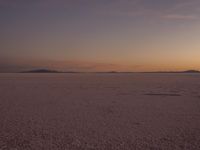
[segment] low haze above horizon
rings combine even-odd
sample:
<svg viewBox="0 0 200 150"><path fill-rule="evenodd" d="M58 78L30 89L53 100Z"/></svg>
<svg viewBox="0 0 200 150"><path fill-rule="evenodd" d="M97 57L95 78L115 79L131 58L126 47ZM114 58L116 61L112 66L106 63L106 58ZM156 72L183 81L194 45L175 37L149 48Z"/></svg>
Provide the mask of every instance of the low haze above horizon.
<svg viewBox="0 0 200 150"><path fill-rule="evenodd" d="M0 72L8 72L21 71L39 68L46 68L64 71L146 71L176 71L193 69L200 70L200 0L0 0Z"/></svg>

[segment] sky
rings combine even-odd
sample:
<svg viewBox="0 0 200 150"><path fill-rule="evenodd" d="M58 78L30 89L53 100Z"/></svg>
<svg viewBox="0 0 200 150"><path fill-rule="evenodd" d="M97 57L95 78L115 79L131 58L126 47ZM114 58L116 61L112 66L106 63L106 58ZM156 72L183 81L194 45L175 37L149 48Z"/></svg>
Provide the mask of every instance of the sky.
<svg viewBox="0 0 200 150"><path fill-rule="evenodd" d="M66 71L148 71L176 71L192 69L200 70L200 0L0 0L0 72L11 72L22 71L31 69L44 68Z"/></svg>

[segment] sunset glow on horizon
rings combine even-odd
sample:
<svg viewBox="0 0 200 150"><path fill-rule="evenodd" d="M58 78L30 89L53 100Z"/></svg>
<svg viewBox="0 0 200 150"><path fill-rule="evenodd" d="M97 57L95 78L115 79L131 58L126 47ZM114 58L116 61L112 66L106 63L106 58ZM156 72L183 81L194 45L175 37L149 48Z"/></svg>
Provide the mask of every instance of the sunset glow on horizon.
<svg viewBox="0 0 200 150"><path fill-rule="evenodd" d="M0 48L0 72L12 72L38 68L46 68L64 71L133 71L175 71L195 69L200 70L200 1L198 0L66 0L0 0L0 17L1 21L0 26L0 37L1 41Z"/></svg>

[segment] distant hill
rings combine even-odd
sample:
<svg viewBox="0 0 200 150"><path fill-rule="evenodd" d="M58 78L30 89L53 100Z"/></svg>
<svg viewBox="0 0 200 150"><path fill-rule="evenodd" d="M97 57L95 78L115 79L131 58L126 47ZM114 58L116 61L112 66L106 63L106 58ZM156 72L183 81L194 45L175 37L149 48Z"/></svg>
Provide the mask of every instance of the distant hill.
<svg viewBox="0 0 200 150"><path fill-rule="evenodd" d="M186 70L188 71L183 71L183 73L200 73L200 71L196 70Z"/></svg>
<svg viewBox="0 0 200 150"><path fill-rule="evenodd" d="M196 70L188 70L184 71L164 71L150 72L140 72L143 73L200 73L200 71Z"/></svg>
<svg viewBox="0 0 200 150"><path fill-rule="evenodd" d="M81 72L67 71L66 72L53 70L45 69L34 69L36 70L32 70L20 72L21 73L81 73Z"/></svg>
<svg viewBox="0 0 200 150"><path fill-rule="evenodd" d="M58 71L53 70L43 69L34 69L36 70L32 70L21 72L22 73L63 73Z"/></svg>

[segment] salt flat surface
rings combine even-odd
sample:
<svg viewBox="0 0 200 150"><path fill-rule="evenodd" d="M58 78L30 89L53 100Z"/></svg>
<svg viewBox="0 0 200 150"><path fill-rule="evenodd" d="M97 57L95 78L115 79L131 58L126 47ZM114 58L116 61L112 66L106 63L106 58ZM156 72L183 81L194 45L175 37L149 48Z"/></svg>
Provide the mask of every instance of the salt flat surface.
<svg viewBox="0 0 200 150"><path fill-rule="evenodd" d="M135 150L196 150L200 149L200 75L196 74L0 74L0 150Z"/></svg>

